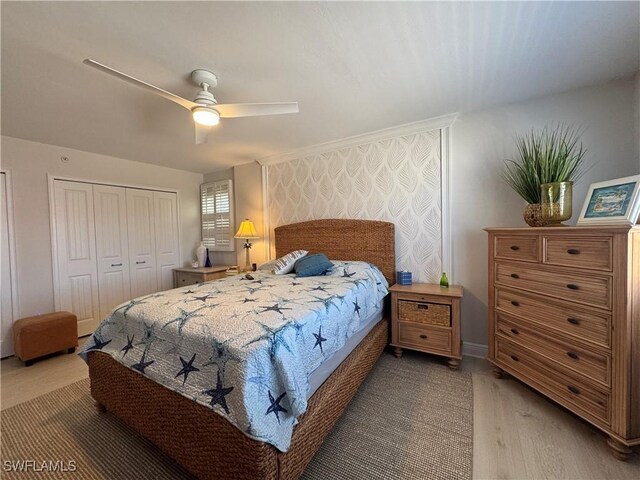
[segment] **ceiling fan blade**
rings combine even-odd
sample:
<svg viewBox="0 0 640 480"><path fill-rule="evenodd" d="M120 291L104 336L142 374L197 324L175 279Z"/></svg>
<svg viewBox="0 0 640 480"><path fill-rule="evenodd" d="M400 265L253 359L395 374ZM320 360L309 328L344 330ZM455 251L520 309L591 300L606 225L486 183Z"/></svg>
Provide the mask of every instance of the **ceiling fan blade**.
<svg viewBox="0 0 640 480"><path fill-rule="evenodd" d="M122 80L128 83L145 89L162 97L180 105L190 110L199 104L188 100L169 92L152 85L109 67L91 59L85 59L83 63Z"/></svg>
<svg viewBox="0 0 640 480"><path fill-rule="evenodd" d="M210 129L210 127L201 125L197 123L194 122L195 128L195 143L198 144L203 144L207 142L208 136Z"/></svg>
<svg viewBox="0 0 640 480"><path fill-rule="evenodd" d="M220 104L212 105L212 108L219 112L221 118L226 118L249 117L253 116L272 115L295 113L299 113L298 102L287 102L285 103L251 103L229 104Z"/></svg>

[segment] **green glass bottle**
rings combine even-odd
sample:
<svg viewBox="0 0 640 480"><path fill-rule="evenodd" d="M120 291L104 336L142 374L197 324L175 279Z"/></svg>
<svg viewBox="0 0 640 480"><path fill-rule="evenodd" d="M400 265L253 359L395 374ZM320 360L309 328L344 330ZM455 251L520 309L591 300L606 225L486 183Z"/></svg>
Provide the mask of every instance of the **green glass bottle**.
<svg viewBox="0 0 640 480"><path fill-rule="evenodd" d="M441 277L440 280L440 286L443 287L449 287L449 282L445 272L443 272Z"/></svg>

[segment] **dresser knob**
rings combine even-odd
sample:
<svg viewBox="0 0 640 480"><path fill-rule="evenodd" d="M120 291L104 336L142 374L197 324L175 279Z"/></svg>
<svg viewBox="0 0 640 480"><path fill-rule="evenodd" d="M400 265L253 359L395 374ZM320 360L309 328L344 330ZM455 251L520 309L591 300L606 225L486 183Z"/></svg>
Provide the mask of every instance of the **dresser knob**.
<svg viewBox="0 0 640 480"><path fill-rule="evenodd" d="M568 390L572 393L577 395L580 394L580 390L577 388L573 386L569 385L568 388Z"/></svg>
<svg viewBox="0 0 640 480"><path fill-rule="evenodd" d="M514 335L518 335L519 333L519 331L517 329L513 328L510 329L510 330Z"/></svg>
<svg viewBox="0 0 640 480"><path fill-rule="evenodd" d="M515 361L519 361L519 358L515 355L511 355L511 359Z"/></svg>
<svg viewBox="0 0 640 480"><path fill-rule="evenodd" d="M510 245L510 249L514 251L518 251L520 248L520 247L516 245L512 245L511 247Z"/></svg>
<svg viewBox="0 0 640 480"><path fill-rule="evenodd" d="M579 286L574 284L568 284L565 286L569 289L574 290L578 290L579 288Z"/></svg>
<svg viewBox="0 0 640 480"><path fill-rule="evenodd" d="M517 307L520 306L519 302L515 301L511 301L511 303L512 305Z"/></svg>
<svg viewBox="0 0 640 480"><path fill-rule="evenodd" d="M520 278L518 274L514 273L513 272L510 276L515 279L519 279Z"/></svg>
<svg viewBox="0 0 640 480"><path fill-rule="evenodd" d="M578 249L574 249L572 248L567 250L567 253L572 255L576 255L580 254L580 250Z"/></svg>
<svg viewBox="0 0 640 480"><path fill-rule="evenodd" d="M577 360L579 358L577 353L570 351L566 354L571 358Z"/></svg>
<svg viewBox="0 0 640 480"><path fill-rule="evenodd" d="M419 337L422 339L427 339L428 337L427 335L423 334L422 333Z"/></svg>
<svg viewBox="0 0 640 480"><path fill-rule="evenodd" d="M578 319L569 317L571 318L567 318L567 321L572 324L575 325L579 325L580 321Z"/></svg>

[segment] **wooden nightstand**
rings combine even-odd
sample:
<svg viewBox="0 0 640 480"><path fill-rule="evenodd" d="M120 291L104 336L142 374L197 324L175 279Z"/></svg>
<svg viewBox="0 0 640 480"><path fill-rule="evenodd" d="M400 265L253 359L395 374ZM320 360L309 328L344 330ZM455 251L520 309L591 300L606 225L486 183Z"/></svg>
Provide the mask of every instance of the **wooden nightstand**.
<svg viewBox="0 0 640 480"><path fill-rule="evenodd" d="M461 358L460 323L460 300L463 294L463 288L459 286L442 287L434 284L423 284L401 285L395 284L390 287L392 306L392 340L391 344L394 348L394 356L401 357L403 348L445 356L449 358L448 365L451 369L458 369Z"/></svg>
<svg viewBox="0 0 640 480"><path fill-rule="evenodd" d="M225 271L230 267L221 265L219 266L206 267L190 268L192 267L178 268L173 270L174 274L174 286L175 288L202 283L208 281L223 278L225 278Z"/></svg>

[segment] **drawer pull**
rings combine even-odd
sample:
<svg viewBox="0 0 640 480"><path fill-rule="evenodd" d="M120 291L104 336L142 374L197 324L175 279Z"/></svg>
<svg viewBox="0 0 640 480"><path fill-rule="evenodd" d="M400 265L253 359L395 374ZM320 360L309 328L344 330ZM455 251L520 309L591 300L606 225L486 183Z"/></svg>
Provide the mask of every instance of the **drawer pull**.
<svg viewBox="0 0 640 480"><path fill-rule="evenodd" d="M569 317L571 318L567 318L567 321L572 324L575 325L579 325L580 323L580 321L578 319Z"/></svg>
<svg viewBox="0 0 640 480"><path fill-rule="evenodd" d="M514 251L518 251L520 248L520 247L516 245L512 245L511 247L510 245L510 249Z"/></svg>
<svg viewBox="0 0 640 480"><path fill-rule="evenodd" d="M569 391L574 394L578 395L580 394L580 390L577 388L573 386L569 385L568 388Z"/></svg>
<svg viewBox="0 0 640 480"><path fill-rule="evenodd" d="M579 359L578 354L572 351L570 351L566 354L571 358L577 360Z"/></svg>
<svg viewBox="0 0 640 480"><path fill-rule="evenodd" d="M513 328L511 328L511 332L515 335L518 335L519 333L519 331L517 329Z"/></svg>
<svg viewBox="0 0 640 480"><path fill-rule="evenodd" d="M515 301L511 301L511 304L516 307L520 306L519 302Z"/></svg>
<svg viewBox="0 0 640 480"><path fill-rule="evenodd" d="M111 267L115 267L122 266L122 263L119 263L115 264L111 264Z"/></svg>
<svg viewBox="0 0 640 480"><path fill-rule="evenodd" d="M147 262L145 261L136 261L136 264L144 264Z"/></svg>
<svg viewBox="0 0 640 480"><path fill-rule="evenodd" d="M519 362L519 358L515 355L511 355L511 359L517 362L518 360Z"/></svg>
<svg viewBox="0 0 640 480"><path fill-rule="evenodd" d="M518 274L514 273L513 272L510 276L515 279L519 279L520 278Z"/></svg>
<svg viewBox="0 0 640 480"><path fill-rule="evenodd" d="M426 339L425 340L429 337L427 335L423 334L422 333L419 337L422 339Z"/></svg>
<svg viewBox="0 0 640 480"><path fill-rule="evenodd" d="M565 286L569 289L574 290L578 290L579 288L579 286L575 284L568 284Z"/></svg>
<svg viewBox="0 0 640 480"><path fill-rule="evenodd" d="M417 309L426 310L429 308L428 304L418 304L417 307Z"/></svg>
<svg viewBox="0 0 640 480"><path fill-rule="evenodd" d="M567 253L571 255L576 255L580 254L580 250L578 249L574 249L572 248L567 250Z"/></svg>

